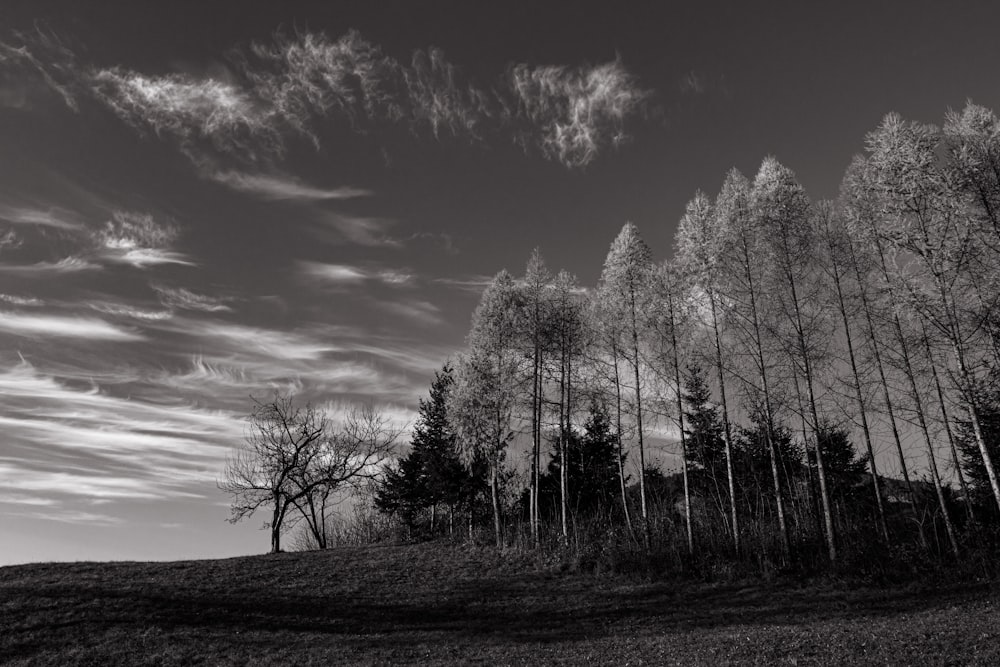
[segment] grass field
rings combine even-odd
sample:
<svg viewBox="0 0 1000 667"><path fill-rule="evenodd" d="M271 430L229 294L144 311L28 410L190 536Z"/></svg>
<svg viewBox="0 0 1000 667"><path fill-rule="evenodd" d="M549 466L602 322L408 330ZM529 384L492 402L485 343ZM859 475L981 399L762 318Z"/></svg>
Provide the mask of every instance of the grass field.
<svg viewBox="0 0 1000 667"><path fill-rule="evenodd" d="M39 564L0 568L0 661L17 664L466 664L801 664L1000 664L1000 590L995 585L861 589L829 584L667 584L549 571L472 548L425 544L406 546L381 546L191 562Z"/></svg>

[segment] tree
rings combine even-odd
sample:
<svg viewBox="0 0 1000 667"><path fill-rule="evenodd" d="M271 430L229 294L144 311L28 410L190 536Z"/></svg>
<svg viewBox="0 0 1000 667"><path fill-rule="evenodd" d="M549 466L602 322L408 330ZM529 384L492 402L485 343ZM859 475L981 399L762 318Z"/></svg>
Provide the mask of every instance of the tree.
<svg viewBox="0 0 1000 667"><path fill-rule="evenodd" d="M729 490L730 510L730 526L735 552L739 554L741 540L739 518L736 501L733 462L733 442L725 377L718 300L719 267L721 238L711 202L701 191L688 204L679 226L677 241L679 261L697 289L701 291L707 301L715 368L719 390L726 469Z"/></svg>
<svg viewBox="0 0 1000 667"><path fill-rule="evenodd" d="M539 541L539 512L538 489L540 473L540 460L544 395L543 371L545 364L545 339L550 313L549 295L551 278L545 266L540 250L536 248L530 257L523 282L523 296L525 331L525 347L532 360L531 374L532 386L531 395L531 416L532 446L530 472L530 528L536 547Z"/></svg>
<svg viewBox="0 0 1000 667"><path fill-rule="evenodd" d="M778 454L770 428L774 423L774 400L772 388L772 364L765 340L766 302L763 293L765 273L761 260L766 251L760 247L760 237L755 219L751 216L750 203L751 185L739 171L734 170L729 173L716 200L715 213L723 260L719 262L721 290L725 295L730 318L749 352L759 384L755 386L745 382L748 402L759 402L761 406L752 408L755 413L760 412L759 419L764 428L764 440L770 459L770 467L783 553L786 558L791 550L783 495L781 488Z"/></svg>
<svg viewBox="0 0 1000 667"><path fill-rule="evenodd" d="M271 533L271 554L280 552L280 539L285 517L296 501L306 495L312 489L299 487L293 479L315 464L320 455L322 440L329 426L326 417L309 405L303 408L295 405L292 397L275 394L269 402L254 400L254 406L249 418L243 446L230 455L221 479L218 484L219 488L232 496L230 523L235 523L255 513L258 509L270 505L271 517L268 523Z"/></svg>
<svg viewBox="0 0 1000 667"><path fill-rule="evenodd" d="M688 445L685 427L681 372L681 341L687 338L686 334L691 322L685 298L686 286L676 266L666 262L656 266L651 283L651 303L647 315L646 325L654 339L651 346L654 361L651 365L659 375L664 391L663 401L666 414L675 413L674 419L678 429L681 452L685 526L688 552L692 555L694 551Z"/></svg>
<svg viewBox="0 0 1000 667"><path fill-rule="evenodd" d="M979 442L972 428L971 419L958 419L955 435L957 445L973 502L982 509L996 516L996 509L992 491L991 481L980 452ZM1000 386L1000 371L993 373L996 377L991 391L984 390L978 400L980 425L984 441L993 460L1000 460L1000 390L995 388Z"/></svg>
<svg viewBox="0 0 1000 667"><path fill-rule="evenodd" d="M726 517L728 507L733 504L726 490L725 482L728 472L727 449L723 434L724 430L718 410L711 402L711 392L701 367L690 365L686 368L682 398L686 409L684 413L685 433L689 459L695 467L691 472L693 490L704 498L712 497L715 501L721 516Z"/></svg>
<svg viewBox="0 0 1000 667"><path fill-rule="evenodd" d="M271 553L279 553L281 534L290 510L297 508L315 536L320 547L325 546L326 504L332 493L344 485L374 475L380 462L392 451L400 431L372 408L348 412L340 430L334 433L328 416L310 405L297 406L291 396L276 394L268 402L254 401L243 445L230 455L218 487L232 496L230 522L235 523L269 505L272 515L267 525L271 532Z"/></svg>
<svg viewBox="0 0 1000 667"><path fill-rule="evenodd" d="M890 540L872 439L855 348L854 330L851 323L846 285L849 280L849 269L851 262L850 246L852 242L843 221L843 217L831 203L823 202L816 209L814 219L816 231L825 249L822 265L834 288L835 303L841 319L851 372L852 386L860 420L867 453L880 531L887 544Z"/></svg>
<svg viewBox="0 0 1000 667"><path fill-rule="evenodd" d="M606 306L606 312L624 324L622 346L626 360L632 368L634 381L636 430L638 445L640 471L645 469L645 463L640 349L639 345L640 317L652 267L651 251L641 238L635 225L628 221L612 244L605 261L599 288ZM644 478L640 474L640 501L645 533L648 541L648 512Z"/></svg>
<svg viewBox="0 0 1000 667"><path fill-rule="evenodd" d="M484 292L473 316L472 328L468 340L468 352L459 358L454 387L450 393L447 415L455 430L463 463L470 469L480 460L485 461L488 469L496 546L503 547L499 491L500 477L507 447L514 437L513 425L514 411L518 398L521 374L518 338L520 328L519 315L522 311L521 297L509 273L501 270Z"/></svg>
<svg viewBox="0 0 1000 667"><path fill-rule="evenodd" d="M887 284L892 288L884 247L888 246L908 252L914 260L907 265L916 275L897 274L898 282L907 292L907 303L950 343L957 368L956 385L968 408L970 420L997 504L1000 509L1000 483L984 437L978 415L979 381L976 367L989 368L988 364L976 360L980 355L975 340L983 318L978 310L992 311L995 304L977 288L980 276L973 270L978 249L974 227L969 222L965 202L952 196L950 178L938 159L942 138L937 128L905 121L896 114L887 114L880 126L867 137L869 186L876 192L884 212L877 227L871 228L871 239L878 249ZM953 548L957 552L932 450L928 439L928 454ZM904 363L908 364L904 338L900 335ZM987 278L995 280L995 264L991 266ZM917 406L918 419L922 419L922 410Z"/></svg>
<svg viewBox="0 0 1000 667"><path fill-rule="evenodd" d="M824 339L829 329L823 320L825 310L816 298L810 299L806 289L814 284L816 240L808 220L809 202L802 186L796 181L793 173L773 158L765 158L753 183L750 206L767 255L760 258L769 267L764 279L781 316L772 328L784 345L795 374L803 378L811 427L818 443L820 423L816 394L817 366L823 354ZM821 451L816 447L817 469L822 507L824 531L828 555L831 561L836 561L837 555L832 514Z"/></svg>
<svg viewBox="0 0 1000 667"><path fill-rule="evenodd" d="M383 480L376 490L375 503L379 510L387 514L397 514L411 527L416 516L424 510L431 509L431 532L435 529L438 505L446 505L449 510L449 530L453 530L454 510L468 507L472 500L470 493L477 485L473 475L462 463L456 447L456 437L447 415L447 402L454 383L454 371L449 363L436 373L427 399L420 399L418 420L414 428L410 450L406 456L399 460L397 467L387 469Z"/></svg>
<svg viewBox="0 0 1000 667"><path fill-rule="evenodd" d="M328 548L328 523L331 500L338 492L374 481L385 459L393 454L403 429L378 412L371 405L350 409L321 442L319 455L312 463L293 471L292 476L295 485L304 493L292 499L313 538L318 549Z"/></svg>
<svg viewBox="0 0 1000 667"><path fill-rule="evenodd" d="M569 491L568 505L576 516L593 516L611 507L618 486L617 454L616 441L611 419L603 405L592 403L582 433L571 428L565 436L566 447L554 451L540 484L541 497L547 501L545 506L555 509L562 503L564 478L567 482L565 486ZM564 467L563 460L568 461Z"/></svg>

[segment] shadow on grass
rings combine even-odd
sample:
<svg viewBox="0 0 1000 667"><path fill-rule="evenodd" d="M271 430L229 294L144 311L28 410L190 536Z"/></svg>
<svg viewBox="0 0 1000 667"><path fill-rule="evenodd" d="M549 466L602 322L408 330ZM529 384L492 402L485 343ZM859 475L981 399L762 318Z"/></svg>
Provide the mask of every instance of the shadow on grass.
<svg viewBox="0 0 1000 667"><path fill-rule="evenodd" d="M409 645L420 642L473 640L478 643L546 643L588 640L645 629L667 633L741 625L795 625L832 620L882 617L954 605L995 596L989 588L965 586L942 589L845 590L783 586L708 586L653 584L625 584L578 576L555 577L541 573L473 578L466 569L452 581L445 577L430 578L418 566L402 574L384 569L388 565L403 566L401 562L344 563L351 578L369 577L369 581L321 581L315 573L300 581L289 569L292 555L254 562L253 574L222 566L204 570L182 565L114 564L94 571L92 579L84 569L75 580L52 580L42 576L30 585L2 581L0 590L10 602L0 616L9 633L4 644L8 656L26 658L45 647L46 637L63 639L121 632L126 634L154 628L172 634L226 636L232 640L254 643L280 632L373 648ZM166 568L175 580L161 576ZM19 609L19 619L8 616Z"/></svg>

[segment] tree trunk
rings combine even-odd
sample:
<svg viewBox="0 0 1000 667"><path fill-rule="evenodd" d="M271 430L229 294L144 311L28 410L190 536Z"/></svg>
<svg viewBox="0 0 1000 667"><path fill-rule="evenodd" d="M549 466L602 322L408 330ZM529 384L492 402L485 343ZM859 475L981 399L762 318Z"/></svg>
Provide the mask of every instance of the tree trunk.
<svg viewBox="0 0 1000 667"><path fill-rule="evenodd" d="M560 503L561 531L564 544L568 538L567 511L568 506L567 491L567 468L568 464L567 453L568 416L566 343L563 336L560 360L560 384L559 417Z"/></svg>
<svg viewBox="0 0 1000 667"><path fill-rule="evenodd" d="M674 377L676 388L675 394L678 413L678 423L682 453L682 469L684 493L684 504L686 533L688 554L693 555L694 551L693 532L691 512L691 500L689 484L688 460L684 422L683 402L681 392L681 379L679 365L679 356L675 325L675 319L672 293L668 297L668 304L670 320L671 340L673 357Z"/></svg>
<svg viewBox="0 0 1000 667"><path fill-rule="evenodd" d="M825 468L822 454L820 424L815 396L812 368L805 338L805 333L794 275L787 266L785 269L795 318L794 322L799 354L801 358L813 428L816 439L815 457L821 497L827 550L831 562L836 562L837 554L832 513L826 479ZM787 238L784 239L786 257L792 257L787 245Z"/></svg>
<svg viewBox="0 0 1000 667"><path fill-rule="evenodd" d="M909 382L919 427L923 433L927 450L929 466L931 470L937 497L952 551L957 559L959 555L959 550L950 515L944 496L932 442L926 422L920 392L916 382L906 341L898 313L897 303L884 253L880 242L877 236L875 242L890 302L890 306L893 315L892 319L904 367L904 372ZM998 503L1000 503L1000 492L998 492Z"/></svg>
<svg viewBox="0 0 1000 667"><path fill-rule="evenodd" d="M270 553L275 554L280 553L280 535L282 519L283 514L282 509L281 499L278 494L274 494L274 505L271 524L271 549Z"/></svg>
<svg viewBox="0 0 1000 667"><path fill-rule="evenodd" d="M627 496L626 475L624 465L624 457L622 441L622 409L621 386L618 365L618 361L617 346L613 344L612 349L615 372L616 410L617 427L616 438L618 453L618 465L623 509L625 522L630 532L632 531L632 527Z"/></svg>
<svg viewBox="0 0 1000 667"><path fill-rule="evenodd" d="M833 259L833 274L838 300L838 306L842 320L854 383L855 396L858 407L868 459L880 530L887 545L890 540L876 463L864 398L862 393L860 376L857 365L853 342L853 337L843 292L839 268L837 264L832 246L829 253Z"/></svg>
<svg viewBox="0 0 1000 667"><path fill-rule="evenodd" d="M790 553L790 544L783 497L778 468L778 455L774 440L773 425L774 423L771 398L763 351L763 340L761 334L751 262L748 246L744 235L742 244L743 254L743 265L749 293L751 309L751 318L762 389L764 396L766 427L766 435L768 442L772 475L783 555L787 559Z"/></svg>
<svg viewBox="0 0 1000 667"><path fill-rule="evenodd" d="M490 468L490 477L491 499L493 513L493 517L495 540L497 549L501 549L503 545L502 539L499 498L498 481L498 472L496 463L491 463Z"/></svg>
<svg viewBox="0 0 1000 667"><path fill-rule="evenodd" d="M918 528L918 534L921 545L925 550L929 548L917 508L916 503L916 494L909 476L898 428L880 351L870 305L868 300L867 293L852 241L849 245L851 260L857 278L862 305L869 336L869 340L883 393L883 400L885 404L901 471L907 490L911 515Z"/></svg>
<svg viewBox="0 0 1000 667"><path fill-rule="evenodd" d="M635 295L633 291L630 297L633 355L632 356L635 384L637 430L640 464L639 482L645 547L650 548L650 530L647 505L647 499L645 483L645 467L641 384L640 383L640 365Z"/></svg>
<svg viewBox="0 0 1000 667"><path fill-rule="evenodd" d="M939 377L928 333L925 322L921 318L921 330L927 357L930 367L945 430L949 445L953 463L963 496L963 501L970 524L975 521L971 496L960 464L954 436L950 426L950 420L946 405L944 393Z"/></svg>
<svg viewBox="0 0 1000 667"><path fill-rule="evenodd" d="M541 393L540 350L536 331L536 338L534 348L533 371L532 420L532 445L530 495L530 519L531 533L535 547L539 547L539 488L540 472L539 468L540 460L540 448L541 426L540 413Z"/></svg>
<svg viewBox="0 0 1000 667"><path fill-rule="evenodd" d="M740 550L740 531L738 517L734 475L731 430L725 387L720 335L714 294L710 290L708 294L710 302L713 325L717 372L719 385L724 431L724 441L731 513L731 527L735 553L739 556Z"/></svg>

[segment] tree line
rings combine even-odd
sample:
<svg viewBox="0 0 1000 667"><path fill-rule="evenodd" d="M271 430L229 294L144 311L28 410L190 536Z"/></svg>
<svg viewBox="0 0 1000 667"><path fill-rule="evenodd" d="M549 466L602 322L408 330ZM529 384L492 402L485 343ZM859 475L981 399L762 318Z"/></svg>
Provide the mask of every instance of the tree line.
<svg viewBox="0 0 1000 667"><path fill-rule="evenodd" d="M749 559L784 565L812 555L832 564L877 548L955 558L985 539L995 546L1000 520L1000 308L1000 122L992 111L970 103L937 128L889 114L866 138L864 152L851 161L835 199L812 201L786 166L767 157L752 179L733 169L716 195L696 192L679 220L671 259L657 263L635 225L627 222L611 245L597 286L585 289L568 271L550 272L537 249L520 277L501 270L486 288L472 317L466 348L439 372L421 409L409 453L387 467L376 485L373 504L382 514L434 532L488 524L496 545L620 539L645 551L673 549L682 556Z"/></svg>

